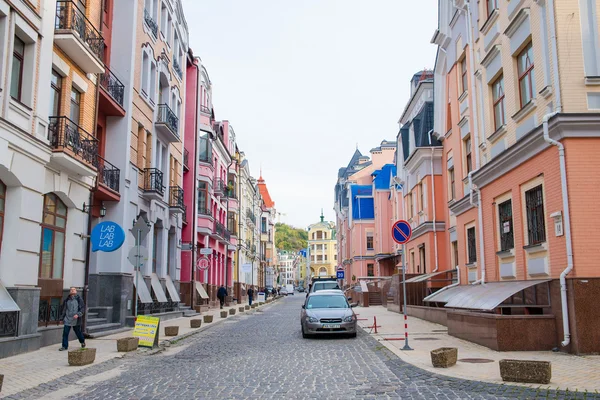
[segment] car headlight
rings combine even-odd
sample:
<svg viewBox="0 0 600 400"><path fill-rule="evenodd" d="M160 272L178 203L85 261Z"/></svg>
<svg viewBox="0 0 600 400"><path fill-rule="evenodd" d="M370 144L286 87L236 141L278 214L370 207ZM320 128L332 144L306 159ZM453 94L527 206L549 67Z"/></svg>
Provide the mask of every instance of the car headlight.
<svg viewBox="0 0 600 400"><path fill-rule="evenodd" d="M307 321L310 323L314 323L318 322L318 319L314 317L307 317Z"/></svg>
<svg viewBox="0 0 600 400"><path fill-rule="evenodd" d="M345 317L343 321L346 322L353 322L354 320L354 316L347 316L349 317Z"/></svg>

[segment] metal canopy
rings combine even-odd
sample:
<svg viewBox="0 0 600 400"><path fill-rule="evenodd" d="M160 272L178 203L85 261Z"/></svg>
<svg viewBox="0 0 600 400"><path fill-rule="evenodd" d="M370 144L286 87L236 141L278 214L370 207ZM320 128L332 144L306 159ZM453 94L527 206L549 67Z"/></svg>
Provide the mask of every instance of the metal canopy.
<svg viewBox="0 0 600 400"><path fill-rule="evenodd" d="M180 297L170 276L168 274L165 278L165 282L167 290L169 294L169 296L173 302L179 302L181 301Z"/></svg>
<svg viewBox="0 0 600 400"><path fill-rule="evenodd" d="M498 307L502 302L518 292L541 283L550 282L550 278L543 280L512 281L506 282L493 282L482 285L465 285L453 287L426 297L423 301L432 302L445 302L447 308L456 308L487 311L491 311Z"/></svg>
<svg viewBox="0 0 600 400"><path fill-rule="evenodd" d="M20 309L16 303L0 281L0 312L9 312L20 311Z"/></svg>
<svg viewBox="0 0 600 400"><path fill-rule="evenodd" d="M450 270L446 271L440 271L432 273L426 274L421 275L410 278L405 281L406 283L422 282L427 280L431 278L432 277L443 274L449 272L453 272L453 270Z"/></svg>
<svg viewBox="0 0 600 400"><path fill-rule="evenodd" d="M200 282L196 281L195 284L196 290L202 299L208 299L209 297L206 291L203 286Z"/></svg>
<svg viewBox="0 0 600 400"><path fill-rule="evenodd" d="M146 304L149 303L153 303L153 301L150 293L145 283L143 276L140 271L135 271L138 275L138 280L137 278L139 287L140 288L136 287L136 291L139 299L141 302ZM136 284L136 279L134 279L134 287Z"/></svg>
<svg viewBox="0 0 600 400"><path fill-rule="evenodd" d="M169 301L168 300L160 282L160 281L156 273L152 273L151 278L151 286L154 291L154 293L158 302L162 303L166 303Z"/></svg>

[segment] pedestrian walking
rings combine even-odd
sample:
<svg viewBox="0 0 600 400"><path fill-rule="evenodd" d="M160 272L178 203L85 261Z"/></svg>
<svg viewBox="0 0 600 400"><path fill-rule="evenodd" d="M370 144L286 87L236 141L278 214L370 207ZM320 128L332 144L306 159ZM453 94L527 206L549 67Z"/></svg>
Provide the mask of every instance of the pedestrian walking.
<svg viewBox="0 0 600 400"><path fill-rule="evenodd" d="M249 303L250 307L252 304L254 292L254 291L251 286L247 291Z"/></svg>
<svg viewBox="0 0 600 400"><path fill-rule="evenodd" d="M277 293L277 291L274 287L272 290L272 294L274 298L275 297Z"/></svg>
<svg viewBox="0 0 600 400"><path fill-rule="evenodd" d="M219 298L220 304L220 309L223 309L224 304L226 296L227 296L227 291L223 285L221 285L222 286L218 289L217 296L218 300Z"/></svg>
<svg viewBox="0 0 600 400"><path fill-rule="evenodd" d="M62 342L62 346L58 351L63 351L68 350L69 334L72 327L80 343L82 348L86 348L85 339L81 330L82 317L84 313L85 307L83 300L77 293L77 289L71 286L69 295L63 302L61 308L61 319L64 324Z"/></svg>

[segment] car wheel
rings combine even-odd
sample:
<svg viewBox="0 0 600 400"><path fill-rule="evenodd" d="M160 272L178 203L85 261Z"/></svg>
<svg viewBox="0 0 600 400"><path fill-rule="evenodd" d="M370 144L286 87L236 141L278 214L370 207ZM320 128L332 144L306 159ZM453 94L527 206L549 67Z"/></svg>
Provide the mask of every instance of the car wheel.
<svg viewBox="0 0 600 400"><path fill-rule="evenodd" d="M310 338L310 335L306 334L304 331L303 325L302 327L302 337L305 339Z"/></svg>

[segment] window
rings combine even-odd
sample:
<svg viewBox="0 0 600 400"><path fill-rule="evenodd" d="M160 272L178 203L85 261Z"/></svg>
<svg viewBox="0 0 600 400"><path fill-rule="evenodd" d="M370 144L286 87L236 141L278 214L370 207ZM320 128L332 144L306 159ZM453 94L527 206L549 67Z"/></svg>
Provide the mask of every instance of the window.
<svg viewBox="0 0 600 400"><path fill-rule="evenodd" d="M62 86L62 78L53 68L51 78L51 85L50 108L50 116L56 116L60 115L60 106Z"/></svg>
<svg viewBox="0 0 600 400"><path fill-rule="evenodd" d="M164 38L167 34L167 15L168 13L166 5L162 2L161 9L161 19L160 23L161 27L161 34L162 34Z"/></svg>
<svg viewBox="0 0 600 400"><path fill-rule="evenodd" d="M454 168L452 168L448 170L449 179L450 189L450 200L454 200L455 198L455 172Z"/></svg>
<svg viewBox="0 0 600 400"><path fill-rule="evenodd" d="M518 55L517 60L518 68L519 84L520 102L521 108L528 104L534 97L535 91L534 61L533 54L532 43L529 43L522 52Z"/></svg>
<svg viewBox="0 0 600 400"><path fill-rule="evenodd" d="M1 247L3 234L4 218L5 207L6 195L6 188L5 184L1 181L0 182L0 249Z"/></svg>
<svg viewBox="0 0 600 400"><path fill-rule="evenodd" d="M495 131L505 125L505 119L504 100L505 96L504 91L504 85L503 74L492 84L493 98L494 119L494 123Z"/></svg>
<svg viewBox="0 0 600 400"><path fill-rule="evenodd" d="M462 93L465 93L467 90L468 84L467 67L466 56L460 61L461 69L461 85Z"/></svg>
<svg viewBox="0 0 600 400"><path fill-rule="evenodd" d="M154 104L156 96L156 90L157 74L156 63L151 61L150 66L150 76L149 89L150 91L149 96L151 104L155 105Z"/></svg>
<svg viewBox="0 0 600 400"><path fill-rule="evenodd" d="M476 244L475 227L472 227L467 229L467 243L468 259L468 263L471 264L475 263L477 261Z"/></svg>
<svg viewBox="0 0 600 400"><path fill-rule="evenodd" d="M208 198L209 198L208 193L208 186L206 182L200 181L198 184L198 213L202 215L209 215Z"/></svg>
<svg viewBox="0 0 600 400"><path fill-rule="evenodd" d="M419 186L419 207L420 211L423 211L424 209L425 204L424 199L424 188L423 183L420 183Z"/></svg>
<svg viewBox="0 0 600 400"><path fill-rule="evenodd" d="M425 273L426 273L426 258L425 247L423 246L419 248L420 264L422 267L422 272ZM418 273L421 273L421 269L419 267Z"/></svg>
<svg viewBox="0 0 600 400"><path fill-rule="evenodd" d="M267 231L267 221L266 217L262 217L261 222L261 229L262 233L266 233Z"/></svg>
<svg viewBox="0 0 600 400"><path fill-rule="evenodd" d="M43 220L41 225L42 229L41 250L39 273L39 277L45 279L62 279L63 275L65 238L65 232L67 220L67 208L63 202L54 194L51 193L44 196Z"/></svg>
<svg viewBox="0 0 600 400"><path fill-rule="evenodd" d="M465 156L466 170L467 174L471 172L472 170L472 162L471 145L471 141L470 137L464 141L465 151Z"/></svg>
<svg viewBox="0 0 600 400"><path fill-rule="evenodd" d="M321 231L317 231L317 240L319 240L323 239L323 232Z"/></svg>
<svg viewBox="0 0 600 400"><path fill-rule="evenodd" d="M408 198L408 213L409 219L413 217L414 214L413 193L409 193Z"/></svg>
<svg viewBox="0 0 600 400"><path fill-rule="evenodd" d="M542 243L546 241L544 208L542 186L540 185L525 192L526 208L528 231L528 245L534 245Z"/></svg>
<svg viewBox="0 0 600 400"><path fill-rule="evenodd" d="M415 260L415 256L414 251L411 251L410 256L410 262L411 270L412 272L416 271Z"/></svg>
<svg viewBox="0 0 600 400"><path fill-rule="evenodd" d="M142 94L144 95L148 95L149 79L149 71L150 65L149 58L148 54L144 51L142 51L142 79L141 86Z"/></svg>
<svg viewBox="0 0 600 400"><path fill-rule="evenodd" d="M453 260L453 265L456 267L458 267L459 263L459 256L458 247L458 243L459 242L455 241L451 243L452 248Z"/></svg>
<svg viewBox="0 0 600 400"><path fill-rule="evenodd" d="M373 250L374 248L373 238L372 233L367 233L366 242L367 250Z"/></svg>
<svg viewBox="0 0 600 400"><path fill-rule="evenodd" d="M500 251L506 251L512 249L514 246L513 228L512 213L512 207L511 200L508 200L498 205L499 220L500 234Z"/></svg>
<svg viewBox="0 0 600 400"><path fill-rule="evenodd" d="M155 273L157 272L157 259L158 239L159 229L156 224L154 224L153 233L153 238L152 259L152 272Z"/></svg>
<svg viewBox="0 0 600 400"><path fill-rule="evenodd" d="M81 93L74 88L71 89L70 110L70 118L75 124L79 124L80 122L80 111Z"/></svg>
<svg viewBox="0 0 600 400"><path fill-rule="evenodd" d="M14 38L14 45L12 67L11 81L10 92L11 97L20 102L21 101L23 77L24 58L25 52L25 43L19 38L16 35Z"/></svg>
<svg viewBox="0 0 600 400"><path fill-rule="evenodd" d="M367 264L367 276L369 277L373 277L374 275L374 264Z"/></svg>
<svg viewBox="0 0 600 400"><path fill-rule="evenodd" d="M498 8L498 0L486 0L487 10L487 16L489 17L493 12L495 10Z"/></svg>

